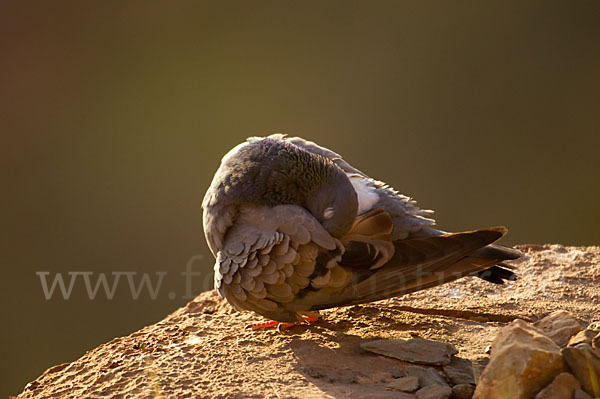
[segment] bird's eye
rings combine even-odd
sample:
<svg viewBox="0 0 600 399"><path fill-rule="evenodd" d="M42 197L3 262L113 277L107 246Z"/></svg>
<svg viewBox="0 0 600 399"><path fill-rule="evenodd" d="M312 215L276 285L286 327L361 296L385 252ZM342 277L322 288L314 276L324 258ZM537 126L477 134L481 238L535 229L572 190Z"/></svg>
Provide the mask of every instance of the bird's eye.
<svg viewBox="0 0 600 399"><path fill-rule="evenodd" d="M331 219L334 215L334 208L332 207L328 207L330 208L326 208L323 214L323 218L327 220L327 219Z"/></svg>

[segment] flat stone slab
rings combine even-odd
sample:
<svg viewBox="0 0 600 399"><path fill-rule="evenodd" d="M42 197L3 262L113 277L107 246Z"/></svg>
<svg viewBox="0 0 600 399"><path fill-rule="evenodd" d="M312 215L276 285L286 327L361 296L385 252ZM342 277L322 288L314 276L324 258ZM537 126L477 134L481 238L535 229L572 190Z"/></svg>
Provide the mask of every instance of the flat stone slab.
<svg viewBox="0 0 600 399"><path fill-rule="evenodd" d="M372 341L361 344L362 348L368 351L412 363L428 365L446 365L450 364L452 355L458 353L457 349L451 344L442 342L434 341L417 337L409 339L393 339Z"/></svg>

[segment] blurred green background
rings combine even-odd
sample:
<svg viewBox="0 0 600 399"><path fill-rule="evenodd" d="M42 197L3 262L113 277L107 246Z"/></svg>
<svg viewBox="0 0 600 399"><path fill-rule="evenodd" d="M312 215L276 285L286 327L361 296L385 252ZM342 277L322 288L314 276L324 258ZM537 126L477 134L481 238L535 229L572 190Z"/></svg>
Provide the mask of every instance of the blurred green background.
<svg viewBox="0 0 600 399"><path fill-rule="evenodd" d="M3 312L1 335L0 396L15 394L50 366L76 359L88 349L157 321L186 302L182 273L188 260L203 254L193 267L203 274L193 280L194 293L210 288L212 260L203 238L200 202L222 155L248 136L280 132L303 136L335 150L357 167L418 200L422 207L435 209L439 226L450 231L505 224L510 230L506 243L560 243L572 245L599 245L600 209L600 1L423 2L403 1L248 2L152 1L42 2L3 2L0 13L0 130L2 137L1 275ZM112 271L167 272L156 301L145 292L135 301L125 285L120 285L111 301L101 292L91 301L80 279L68 301L57 295L46 301L36 272Z"/></svg>

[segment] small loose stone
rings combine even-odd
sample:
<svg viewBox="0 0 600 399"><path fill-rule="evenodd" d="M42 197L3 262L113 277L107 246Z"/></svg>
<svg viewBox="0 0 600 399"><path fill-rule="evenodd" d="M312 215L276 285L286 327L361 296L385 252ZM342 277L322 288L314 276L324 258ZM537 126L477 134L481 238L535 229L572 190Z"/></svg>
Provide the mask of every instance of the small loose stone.
<svg viewBox="0 0 600 399"><path fill-rule="evenodd" d="M418 377L414 376L405 377L399 378L390 383L386 387L387 389L399 391L404 392L412 392L416 391L419 387L419 382Z"/></svg>
<svg viewBox="0 0 600 399"><path fill-rule="evenodd" d="M471 399L473 395L476 387L470 384L459 384L452 387L452 394L453 394L452 398L455 399Z"/></svg>

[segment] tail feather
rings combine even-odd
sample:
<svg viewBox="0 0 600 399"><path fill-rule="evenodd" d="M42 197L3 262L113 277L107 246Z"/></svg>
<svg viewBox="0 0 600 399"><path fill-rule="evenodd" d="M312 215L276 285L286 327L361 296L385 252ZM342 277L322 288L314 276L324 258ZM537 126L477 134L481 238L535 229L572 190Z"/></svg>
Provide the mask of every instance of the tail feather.
<svg viewBox="0 0 600 399"><path fill-rule="evenodd" d="M518 278L515 273L500 266L504 266L505 267L510 266L503 263L500 263L485 270L474 273L473 275L495 284L503 284L506 280L510 281L514 281Z"/></svg>
<svg viewBox="0 0 600 399"><path fill-rule="evenodd" d="M503 260L514 260L520 257L522 253L518 250L501 244L497 244L493 243L488 245L473 252L472 255L478 257Z"/></svg>

